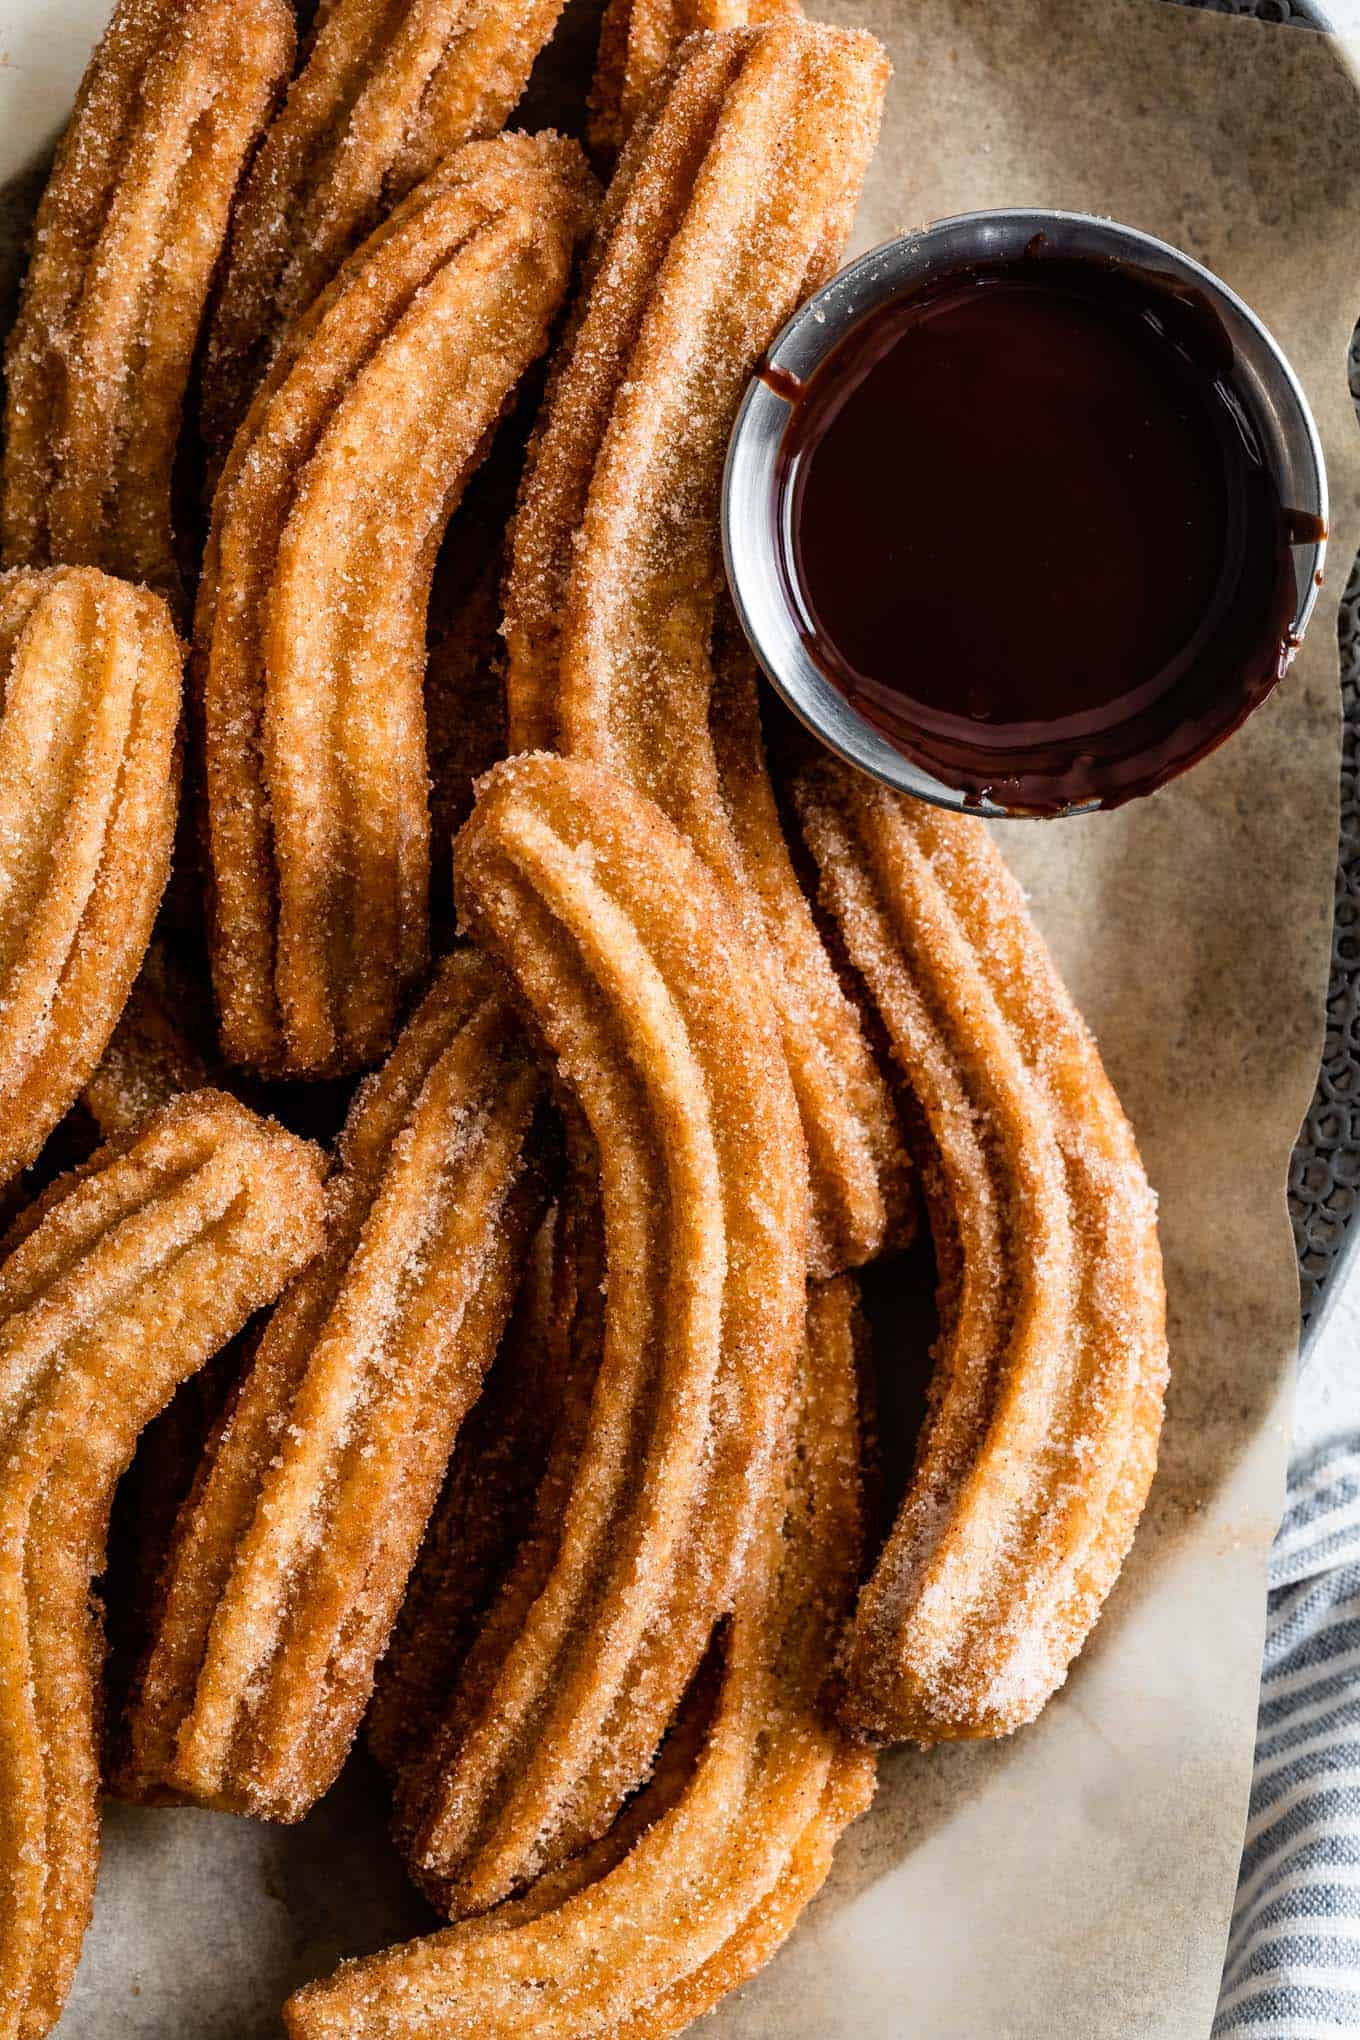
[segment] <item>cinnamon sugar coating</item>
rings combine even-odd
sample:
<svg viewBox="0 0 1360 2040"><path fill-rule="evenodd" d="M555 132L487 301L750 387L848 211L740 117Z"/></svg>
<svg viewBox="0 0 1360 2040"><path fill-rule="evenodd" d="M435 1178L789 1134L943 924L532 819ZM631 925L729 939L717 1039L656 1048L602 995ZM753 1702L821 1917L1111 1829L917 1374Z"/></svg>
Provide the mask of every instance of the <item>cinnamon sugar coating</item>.
<svg viewBox="0 0 1360 2040"><path fill-rule="evenodd" d="M91 565L151 586L181 607L183 591L172 513L172 480L185 394L211 280L225 240L229 211L241 171L292 65L293 13L283 0L120 0L85 76L36 219L32 257L7 355L6 447L0 521L5 566Z"/></svg>
<svg viewBox="0 0 1360 2040"><path fill-rule="evenodd" d="M594 154L612 160L620 151L665 76L684 41L692 33L754 26L802 11L797 0L608 0L601 24L596 67L590 90L589 141Z"/></svg>
<svg viewBox="0 0 1360 2040"><path fill-rule="evenodd" d="M542 1195L530 1137L542 1087L488 964L464 950L449 956L383 1070L360 1090L340 1143L341 1167L328 1189L326 1249L276 1307L175 1527L148 1654L132 1697L120 1783L130 1796L175 1797L280 1820L297 1820L334 1781L355 1734L462 1417L476 1398L507 1317Z"/></svg>
<svg viewBox="0 0 1360 2040"><path fill-rule="evenodd" d="M886 1086L822 946L790 864L769 788L749 656L723 612L718 499L727 440L747 380L787 316L836 268L874 141L889 67L873 37L789 20L764 28L693 36L622 157L607 194L575 319L553 369L513 528L505 597L510 748L551 748L606 764L652 798L690 839L717 879L763 969L776 1006L808 1143L814 1196L813 1270L824 1273L872 1258L902 1225L906 1163Z"/></svg>
<svg viewBox="0 0 1360 2040"><path fill-rule="evenodd" d="M513 759L487 775L456 851L456 894L471 931L503 963L587 1126L597 1154L604 1260L599 1336L601 1348L578 1453L569 1456L563 1493L531 1595L514 1575L471 1652L424 1776L407 1791L408 1857L419 1880L451 1911L480 1911L602 1833L646 1771L740 1578L802 1331L807 1177L796 1109L764 986L706 869L653 804L596 766L539 755Z"/></svg>
<svg viewBox="0 0 1360 2040"><path fill-rule="evenodd" d="M50 1190L11 1231L0 1270L0 1914L0 2033L8 2040L36 2040L56 2022L70 1986L91 1907L98 1856L99 1762L95 1730L103 1640L90 1583L101 1567L111 1493L141 1431L170 1397L314 1252L321 1238L320 1155L220 1093L202 1091L166 1107L132 1143L112 1144Z"/></svg>
<svg viewBox="0 0 1360 2040"><path fill-rule="evenodd" d="M169 868L178 792L177 729L183 653L162 600L87 567L0 574L0 1183L26 1167L75 1100L104 1053L145 953Z"/></svg>
<svg viewBox="0 0 1360 2040"><path fill-rule="evenodd" d="M251 168L235 211L228 255L215 301L204 365L202 427L212 461L219 467L290 323L306 311L354 249L391 209L464 142L496 136L522 93L535 59L554 29L562 0L331 0L318 21L299 72Z"/></svg>
<svg viewBox="0 0 1360 2040"><path fill-rule="evenodd" d="M508 1572L533 1529L536 1498L543 1492L544 1473L566 1414L578 1266L571 1218L560 1201L545 1217L529 1252L509 1325L478 1400L460 1429L443 1491L429 1524L365 1717L366 1742L400 1797L403 1782L440 1729L458 1673Z"/></svg>
<svg viewBox="0 0 1360 2040"><path fill-rule="evenodd" d="M736 1599L711 1712L682 1722L650 1786L595 1848L489 1915L351 1965L294 1995L284 2012L293 2040L424 2040L435 2035L573 2040L602 2032L652 2040L680 2032L767 1961L825 1877L836 1838L872 1795L873 1759L839 1733L819 1704L842 1620L853 1594L862 1536L852 1283L846 1277L810 1294L805 1355L796 1373L780 1446L765 1471L753 1544Z"/></svg>
<svg viewBox="0 0 1360 2040"><path fill-rule="evenodd" d="M991 837L979 822L889 793L830 761L803 777L795 793L828 908L887 1031L934 1148L924 1170L942 1272L941 1326L931 1407L912 1478L887 1546L862 1593L844 1653L842 1719L870 1741L1000 1736L1035 1718L1080 1649L1129 1549L1155 1468L1167 1367L1164 1290L1152 1195L1130 1129L1099 1059Z"/></svg>
<svg viewBox="0 0 1360 2040"><path fill-rule="evenodd" d="M577 146L552 135L508 135L459 150L380 227L293 332L241 430L217 492L196 621L194 667L204 726L214 976L227 1058L280 1074L339 1074L374 1063L384 1051L426 957L429 832L423 690L430 577L443 529L521 374L544 349L591 206L592 187Z"/></svg>

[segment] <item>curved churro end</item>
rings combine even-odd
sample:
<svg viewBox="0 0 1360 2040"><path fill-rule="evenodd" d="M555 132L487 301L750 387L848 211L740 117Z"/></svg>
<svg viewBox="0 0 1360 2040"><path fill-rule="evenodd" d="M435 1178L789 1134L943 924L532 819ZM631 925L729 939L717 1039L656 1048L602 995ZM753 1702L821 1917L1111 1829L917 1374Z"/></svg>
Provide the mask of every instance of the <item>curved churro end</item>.
<svg viewBox="0 0 1360 2040"><path fill-rule="evenodd" d="M1081 1648L1129 1548L1154 1472L1167 1373L1164 1295L1153 1199L1126 1118L1015 885L982 824L893 795L829 761L801 779L794 794L821 877L821 897L882 1020L929 1134L926 1183L945 1279L933 1401L913 1475L887 1546L862 1594L844 1654L842 1718L868 1740L934 1740L1002 1735L1035 1718Z"/></svg>
<svg viewBox="0 0 1360 2040"><path fill-rule="evenodd" d="M548 747L604 763L653 798L695 845L725 893L768 980L806 1132L814 1193L813 1269L820 1274L868 1260L908 1228L907 1166L887 1087L822 945L790 864L768 781L751 665L720 599L719 491L726 446L743 388L782 323L837 263L874 141L889 67L873 37L784 19L769 27L691 36L609 186L589 264L589 288L554 367L513 524L505 596L510 748Z"/></svg>
<svg viewBox="0 0 1360 2040"><path fill-rule="evenodd" d="M48 1191L12 1229L0 1267L0 1629L5 1674L0 1696L0 2032L40 2036L55 2023L70 1984L91 1905L97 1860L99 1771L95 1723L102 1643L89 1589L102 1560L111 1493L141 1431L181 1382L222 1346L316 1250L322 1234L320 1153L221 1094L205 1090L167 1106L130 1142L112 1144Z"/></svg>
<svg viewBox="0 0 1360 2040"><path fill-rule="evenodd" d="M532 2030L542 2040L573 2040L590 2032L661 2037L680 2032L768 1961L826 1876L836 1838L869 1801L875 1765L824 1714L820 1700L842 1620L852 1601L863 1529L851 1281L845 1277L810 1294L804 1355L793 1386L781 1444L762 1481L756 1529L724 1645L715 1698L698 1691L686 1705L652 1782L597 1846L489 1915L352 1965L294 1995L284 2010L293 2040L419 2040L457 2033L501 2040Z"/></svg>
<svg viewBox="0 0 1360 2040"><path fill-rule="evenodd" d="M121 1783L131 1796L171 1795L278 1820L297 1820L332 1783L351 1744L456 1436L498 1342L543 1196L532 1134L542 1086L489 964L466 950L448 957L382 1071L361 1089L340 1143L341 1166L328 1191L327 1247L275 1310L175 1527L149 1651L131 1700Z"/></svg>
<svg viewBox="0 0 1360 2040"><path fill-rule="evenodd" d="M7 355L6 445L0 527L6 566L84 563L149 584L178 604L182 587L172 516L172 475L184 400L202 315L240 172L292 64L293 10L282 0L180 0L164 6L121 0L88 68L37 217L33 253Z"/></svg>
<svg viewBox="0 0 1360 2040"><path fill-rule="evenodd" d="M210 457L218 469L290 323L306 310L380 218L465 142L496 136L521 95L535 58L552 33L562 0L427 0L419 7L374 7L369 0L333 0L243 185L211 323L204 367L201 422Z"/></svg>
<svg viewBox="0 0 1360 2040"><path fill-rule="evenodd" d="M509 975L595 1145L606 1263L593 1392L530 1596L513 1577L461 1672L441 1737L404 1781L398 1821L419 1881L448 1909L479 1911L601 1834L642 1777L734 1591L801 1333L806 1243L806 1169L796 1107L765 990L709 873L657 808L601 768L582 762L527 755L490 772L456 849L455 887L462 915Z"/></svg>
<svg viewBox="0 0 1360 2040"><path fill-rule="evenodd" d="M0 573L0 1159L0 1183L30 1163L99 1063L142 961L169 868L178 792L177 732L183 652L161 599L86 567Z"/></svg>
<svg viewBox="0 0 1360 2040"><path fill-rule="evenodd" d="M420 186L355 256L293 334L241 430L217 493L196 623L194 665L203 710L214 976L227 1058L283 1075L339 1074L377 1061L427 957L428 824L423 696L428 588L440 535L520 376L544 348L592 207L593 184L577 145L547 133L468 144Z"/></svg>
<svg viewBox="0 0 1360 2040"><path fill-rule="evenodd" d="M657 92L686 38L693 33L755 26L802 13L797 0L608 0L601 23L597 59L589 96L588 140L593 154L602 161L613 162Z"/></svg>

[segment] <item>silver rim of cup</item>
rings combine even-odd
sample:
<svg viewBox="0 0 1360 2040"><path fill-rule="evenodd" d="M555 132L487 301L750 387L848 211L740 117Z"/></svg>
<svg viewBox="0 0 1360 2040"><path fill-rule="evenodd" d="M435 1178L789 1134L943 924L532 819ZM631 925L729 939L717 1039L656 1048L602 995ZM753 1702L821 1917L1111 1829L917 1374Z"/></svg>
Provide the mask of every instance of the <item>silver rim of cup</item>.
<svg viewBox="0 0 1360 2040"><path fill-rule="evenodd" d="M1254 411L1253 422L1270 459L1285 503L1328 524L1327 484L1320 440L1306 397L1285 354L1261 321L1227 285L1191 257L1152 235L1093 215L1036 208L959 214L878 246L847 266L792 317L767 354L767 364L805 382L854 324L925 279L982 261L1016 259L1038 233L1055 255L1120 260L1192 285L1210 300L1229 333ZM809 654L785 593L774 516L779 448L792 409L788 400L756 377L745 391L729 443L722 488L722 544L729 587L745 634L770 683L800 720L835 753L888 785L946 807L999 816L1009 811L987 803L967 803L963 795L906 758L847 701ZM1326 538L1296 543L1292 549L1297 591L1291 641L1301 643L1313 610L1326 552Z"/></svg>

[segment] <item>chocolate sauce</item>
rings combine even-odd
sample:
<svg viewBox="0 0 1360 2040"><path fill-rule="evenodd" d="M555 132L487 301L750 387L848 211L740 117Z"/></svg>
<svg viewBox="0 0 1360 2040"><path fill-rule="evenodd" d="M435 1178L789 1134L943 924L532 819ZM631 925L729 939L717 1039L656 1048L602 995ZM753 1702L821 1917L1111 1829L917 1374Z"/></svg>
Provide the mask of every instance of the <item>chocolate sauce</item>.
<svg viewBox="0 0 1360 2040"><path fill-rule="evenodd" d="M900 751L971 800L1042 814L1097 800L1109 806L1152 789L1221 742L1276 685L1289 659L1296 590L1290 546L1320 536L1314 520L1282 503L1226 333L1208 300L1169 278L1125 266L1047 256L1039 244L1018 261L953 274L873 312L804 383L778 389L793 405L781 452L776 510L785 587L811 654L836 686Z"/></svg>

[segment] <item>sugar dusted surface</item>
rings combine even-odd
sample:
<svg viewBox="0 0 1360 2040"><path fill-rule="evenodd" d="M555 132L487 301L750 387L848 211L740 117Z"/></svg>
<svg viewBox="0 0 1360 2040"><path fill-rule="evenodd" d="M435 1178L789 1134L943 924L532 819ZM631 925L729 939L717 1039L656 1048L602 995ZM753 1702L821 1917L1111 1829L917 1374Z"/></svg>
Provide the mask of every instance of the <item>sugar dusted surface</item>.
<svg viewBox="0 0 1360 2040"><path fill-rule="evenodd" d="M952 1267L931 1412L894 1530L863 1593L845 1651L843 1717L867 1738L925 1741L1002 1734L1034 1718L1086 1638L1132 1539L1155 1465L1166 1375L1165 1310L1153 1199L1125 1118L1011 879L981 825L885 794L826 764L809 771L797 793L805 830L820 870L823 898L875 1003L929 1128L928 1188Z"/></svg>

